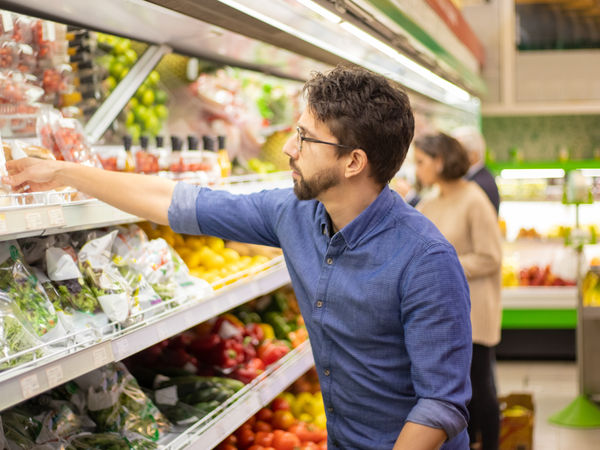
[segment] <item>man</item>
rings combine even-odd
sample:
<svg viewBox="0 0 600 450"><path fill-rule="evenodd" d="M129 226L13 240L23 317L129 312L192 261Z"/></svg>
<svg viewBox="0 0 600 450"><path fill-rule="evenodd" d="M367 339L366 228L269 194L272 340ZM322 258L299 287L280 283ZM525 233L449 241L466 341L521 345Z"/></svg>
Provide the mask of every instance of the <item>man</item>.
<svg viewBox="0 0 600 450"><path fill-rule="evenodd" d="M482 188L490 200L496 210L497 214L499 213L500 196L494 177L484 164L484 158L486 145L483 137L479 131L474 127L470 126L464 126L453 130L452 135L467 151L471 165L469 170L465 176L466 179L474 181Z"/></svg>
<svg viewBox="0 0 600 450"><path fill-rule="evenodd" d="M359 449L468 449L466 402L470 399L469 369L471 357L471 335L468 286L454 249L428 220L401 200L387 185L403 161L413 135L414 121L407 95L382 78L361 68L337 68L326 74L317 74L304 85L308 106L298 121L297 134L283 147L290 160L295 188L244 195L234 195L155 177L107 172L74 164L26 159L6 164L10 176L4 181L18 188L27 184L34 189L71 185L121 209L171 227L181 233L215 235L227 239L281 247L311 340L327 415L329 448Z"/></svg>

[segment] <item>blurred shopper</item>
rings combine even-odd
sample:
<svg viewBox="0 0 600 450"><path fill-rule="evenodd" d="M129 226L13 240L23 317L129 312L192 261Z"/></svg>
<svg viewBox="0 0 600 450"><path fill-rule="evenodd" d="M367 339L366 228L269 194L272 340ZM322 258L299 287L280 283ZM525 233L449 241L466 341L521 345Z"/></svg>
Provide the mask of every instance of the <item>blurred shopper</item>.
<svg viewBox="0 0 600 450"><path fill-rule="evenodd" d="M383 77L362 69L339 67L325 74L317 73L304 86L308 106L297 122L297 134L283 146L293 171L294 189L274 189L241 196L152 176L111 172L71 163L25 159L8 162L6 182L17 188L45 189L68 185L131 213L170 226L179 233L212 235L232 240L281 247L308 332L321 384L327 418L328 448L393 450L467 449L467 406L470 396L469 366L472 349L468 286L456 252L434 225L389 189L388 184L403 162L414 133L414 119L407 95Z"/></svg>
<svg viewBox="0 0 600 450"><path fill-rule="evenodd" d="M451 134L463 147L467 151L470 167L465 176L466 179L476 182L484 191L493 205L497 214L499 213L500 195L493 175L485 165L485 152L486 146L485 141L481 133L475 127L469 126L465 126L454 129Z"/></svg>
<svg viewBox="0 0 600 450"><path fill-rule="evenodd" d="M423 199L416 208L432 221L455 248L469 284L471 297L471 316L473 339L473 356L471 368L472 400L469 405L470 419L468 428L471 442L476 442L480 433L484 450L498 449L499 427L499 412L493 370L495 358L493 347L500 341L501 309L500 295L501 283L501 237L494 209L482 189L475 183L463 178L469 167L468 155L462 146L451 137L441 133L421 137L415 141L415 160L418 179L426 186L439 185L439 193L436 197Z"/></svg>

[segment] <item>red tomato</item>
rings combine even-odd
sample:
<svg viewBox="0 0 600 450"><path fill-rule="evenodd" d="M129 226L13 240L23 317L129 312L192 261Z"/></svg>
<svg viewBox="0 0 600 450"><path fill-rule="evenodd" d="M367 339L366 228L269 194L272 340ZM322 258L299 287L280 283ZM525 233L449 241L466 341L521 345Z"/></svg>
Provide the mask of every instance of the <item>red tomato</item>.
<svg viewBox="0 0 600 450"><path fill-rule="evenodd" d="M254 432L248 428L244 428L236 433L238 441L238 447L244 449L248 448L254 444L255 438Z"/></svg>
<svg viewBox="0 0 600 450"><path fill-rule="evenodd" d="M295 450L296 448L301 446L301 442L299 438L295 435L286 431L281 433L274 433L273 446L276 450Z"/></svg>
<svg viewBox="0 0 600 450"><path fill-rule="evenodd" d="M216 448L219 450L237 450L237 447L233 445L227 444L223 445L220 445Z"/></svg>
<svg viewBox="0 0 600 450"><path fill-rule="evenodd" d="M274 412L271 424L275 429L286 430L296 423L296 419L290 411L284 410L279 410Z"/></svg>
<svg viewBox="0 0 600 450"><path fill-rule="evenodd" d="M296 425L291 426L288 431L298 436L302 442L312 442L317 443L327 439L327 432L318 428L312 424L308 424L303 422L301 422Z"/></svg>
<svg viewBox="0 0 600 450"><path fill-rule="evenodd" d="M256 415L257 419L260 421L270 422L271 418L272 418L273 412L271 409L267 408L261 408Z"/></svg>
<svg viewBox="0 0 600 450"><path fill-rule="evenodd" d="M255 423L254 427L254 431L257 432L261 431L264 432L271 432L272 430L272 426L267 422L260 420L259 420Z"/></svg>
<svg viewBox="0 0 600 450"><path fill-rule="evenodd" d="M264 450L265 448L264 446L258 445L254 444L256 445L253 445L246 450Z"/></svg>
<svg viewBox="0 0 600 450"><path fill-rule="evenodd" d="M266 446L267 447L272 445L274 434L271 432L258 431L255 435L255 443L262 446Z"/></svg>
<svg viewBox="0 0 600 450"><path fill-rule="evenodd" d="M272 401L271 406L271 408L274 412L280 410L290 410L290 405L288 401L282 397L277 397Z"/></svg>
<svg viewBox="0 0 600 450"><path fill-rule="evenodd" d="M320 450L327 450L327 439L324 440L319 443L319 446Z"/></svg>
<svg viewBox="0 0 600 450"><path fill-rule="evenodd" d="M300 448L300 450L320 450L320 448L317 443L311 442L304 442Z"/></svg>

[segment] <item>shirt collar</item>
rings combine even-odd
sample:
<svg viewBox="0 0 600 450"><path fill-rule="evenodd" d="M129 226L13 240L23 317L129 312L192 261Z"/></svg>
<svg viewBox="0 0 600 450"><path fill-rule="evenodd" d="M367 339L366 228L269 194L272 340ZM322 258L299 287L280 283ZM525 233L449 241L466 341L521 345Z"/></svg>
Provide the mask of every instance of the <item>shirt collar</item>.
<svg viewBox="0 0 600 450"><path fill-rule="evenodd" d="M468 180L469 179L473 176L480 170L484 167L484 162L482 161L478 161L478 162L472 165L467 172L465 176Z"/></svg>
<svg viewBox="0 0 600 450"><path fill-rule="evenodd" d="M339 232L350 249L356 247L362 238L366 236L368 232L380 223L394 203L394 195L387 185L386 185L374 201L354 219L341 230ZM324 206L320 202L319 207L321 209L320 213L319 228L320 232L329 236L332 225Z"/></svg>

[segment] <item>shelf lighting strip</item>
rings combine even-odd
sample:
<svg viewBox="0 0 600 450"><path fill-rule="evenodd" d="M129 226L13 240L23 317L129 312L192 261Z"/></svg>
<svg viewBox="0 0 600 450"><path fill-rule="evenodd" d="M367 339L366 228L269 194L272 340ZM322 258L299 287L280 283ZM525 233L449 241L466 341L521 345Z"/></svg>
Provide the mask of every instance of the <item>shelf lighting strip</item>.
<svg viewBox="0 0 600 450"><path fill-rule="evenodd" d="M381 40L312 0L297 0L297 4L302 6L317 14L306 17L306 12L298 9L288 2L274 1L264 4L247 0L219 0L219 2L338 56L388 77L426 96L472 113L479 114L480 102L466 91L441 77L407 57ZM314 26L316 20L319 30L309 30L306 21ZM290 20L294 15L298 20Z"/></svg>
<svg viewBox="0 0 600 450"><path fill-rule="evenodd" d="M564 178L566 172L562 169L503 169L500 174L501 178L508 179L537 179L560 178Z"/></svg>

